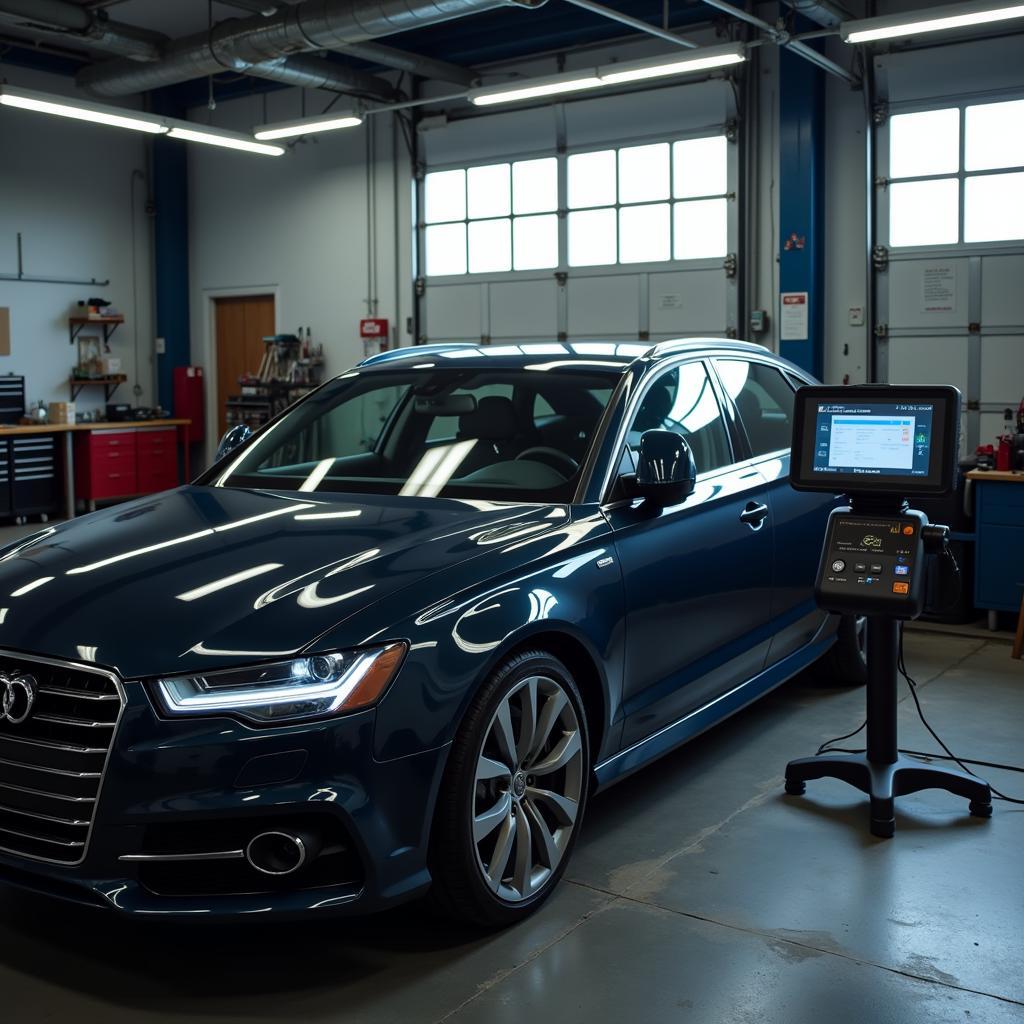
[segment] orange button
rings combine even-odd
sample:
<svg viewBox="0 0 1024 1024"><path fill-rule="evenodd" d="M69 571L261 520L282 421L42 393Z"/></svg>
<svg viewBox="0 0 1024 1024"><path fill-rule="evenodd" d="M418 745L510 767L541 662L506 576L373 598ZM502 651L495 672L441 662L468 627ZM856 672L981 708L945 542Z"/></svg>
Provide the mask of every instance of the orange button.
<svg viewBox="0 0 1024 1024"><path fill-rule="evenodd" d="M909 536L914 533L914 527L910 525L903 526L903 534Z"/></svg>
<svg viewBox="0 0 1024 1024"><path fill-rule="evenodd" d="M894 582L892 586L893 593L900 594L909 594L909 584L906 582Z"/></svg>

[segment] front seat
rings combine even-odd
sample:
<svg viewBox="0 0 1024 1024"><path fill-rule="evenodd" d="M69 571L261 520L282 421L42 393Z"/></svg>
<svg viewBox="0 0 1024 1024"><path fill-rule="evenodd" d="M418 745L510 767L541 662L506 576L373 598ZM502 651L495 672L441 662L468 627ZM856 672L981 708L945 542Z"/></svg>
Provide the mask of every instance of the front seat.
<svg viewBox="0 0 1024 1024"><path fill-rule="evenodd" d="M475 440L479 442L459 467L459 475L463 476L484 466L514 459L520 449L518 438L517 419L512 401L508 397L491 395L479 399L475 411L460 416L457 440Z"/></svg>

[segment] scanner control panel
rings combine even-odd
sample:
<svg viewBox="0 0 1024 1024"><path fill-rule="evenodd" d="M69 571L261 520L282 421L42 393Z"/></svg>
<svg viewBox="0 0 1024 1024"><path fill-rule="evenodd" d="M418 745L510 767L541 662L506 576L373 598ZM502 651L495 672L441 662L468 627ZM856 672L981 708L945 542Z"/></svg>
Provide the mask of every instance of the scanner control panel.
<svg viewBox="0 0 1024 1024"><path fill-rule="evenodd" d="M925 558L922 531L929 521L923 513L911 510L892 517L878 517L859 514L847 508L839 508L831 513L816 585L816 598L819 606L829 611L870 615L886 615L902 619L912 619L921 614L923 607Z"/></svg>

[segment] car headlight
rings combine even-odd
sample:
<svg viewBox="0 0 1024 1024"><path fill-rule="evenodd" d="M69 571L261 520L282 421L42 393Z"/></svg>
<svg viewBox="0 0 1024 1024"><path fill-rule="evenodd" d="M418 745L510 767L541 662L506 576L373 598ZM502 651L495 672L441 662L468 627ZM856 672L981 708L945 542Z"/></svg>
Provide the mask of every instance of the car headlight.
<svg viewBox="0 0 1024 1024"><path fill-rule="evenodd" d="M301 657L279 662L198 674L157 679L155 687L162 709L169 715L211 715L231 713L260 724L293 721L362 709L375 703L382 695L399 668L407 649L407 644L400 642L378 647Z"/></svg>

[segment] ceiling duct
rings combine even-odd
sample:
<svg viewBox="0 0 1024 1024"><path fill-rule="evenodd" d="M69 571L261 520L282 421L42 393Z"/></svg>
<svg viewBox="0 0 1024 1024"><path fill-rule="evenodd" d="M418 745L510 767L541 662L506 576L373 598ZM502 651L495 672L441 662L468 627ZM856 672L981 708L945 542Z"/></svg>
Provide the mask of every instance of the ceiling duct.
<svg viewBox="0 0 1024 1024"><path fill-rule="evenodd" d="M787 6L823 27L830 28L837 28L842 21L851 19L855 16L840 4L826 0L786 0Z"/></svg>
<svg viewBox="0 0 1024 1024"><path fill-rule="evenodd" d="M545 0L306 0L302 4L281 9L271 16L234 19L221 23L209 32L200 33L169 43L161 60L147 66L119 59L82 70L78 82L98 95L115 96L150 90L209 75L240 61L253 65L291 55L320 49L339 50L383 36L415 29L506 6L540 7Z"/></svg>
<svg viewBox="0 0 1024 1024"><path fill-rule="evenodd" d="M361 95L375 99L389 101L398 98L398 91L385 80L369 73L346 67L316 56L299 54L251 64L238 61L231 68L245 74L300 88L317 88Z"/></svg>
<svg viewBox="0 0 1024 1024"><path fill-rule="evenodd" d="M103 11L89 9L64 0L1 0L0 5L0 22L7 22L25 31L60 36L80 42L84 46L128 58L132 61L155 61L160 58L164 46L169 40L162 34L111 20Z"/></svg>

